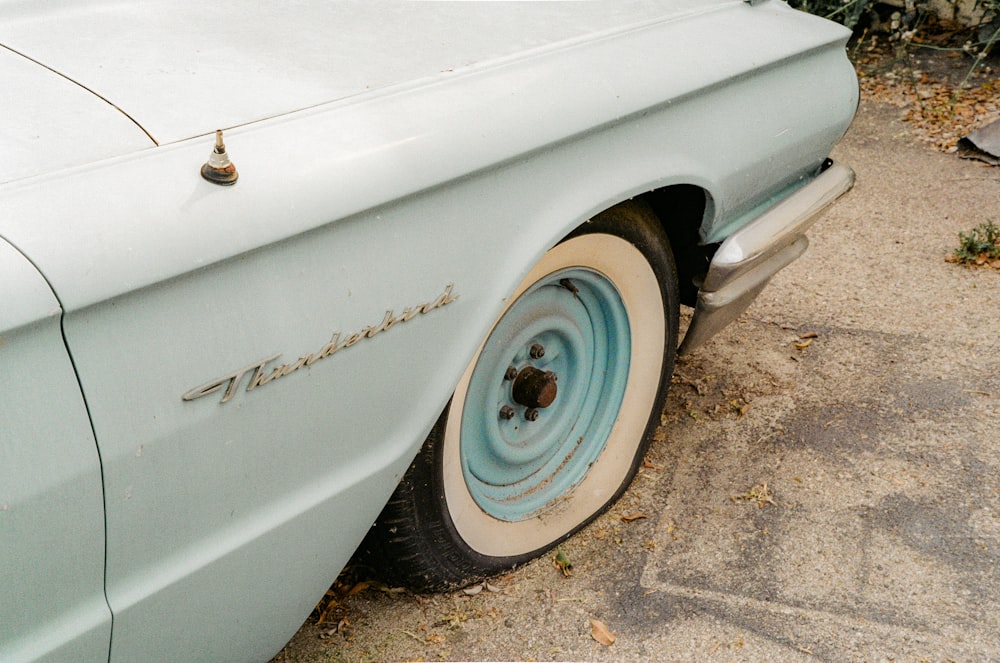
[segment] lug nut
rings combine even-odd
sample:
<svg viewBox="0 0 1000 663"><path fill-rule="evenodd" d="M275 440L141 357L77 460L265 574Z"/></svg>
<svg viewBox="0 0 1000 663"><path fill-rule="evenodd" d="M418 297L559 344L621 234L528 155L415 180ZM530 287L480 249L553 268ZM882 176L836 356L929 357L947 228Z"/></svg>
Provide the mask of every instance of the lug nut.
<svg viewBox="0 0 1000 663"><path fill-rule="evenodd" d="M534 408L530 408L525 411L525 419L532 422L537 420L539 416L538 410Z"/></svg>
<svg viewBox="0 0 1000 663"><path fill-rule="evenodd" d="M500 408L499 415L500 419L505 420L510 420L515 416L515 412L513 408L509 406L505 405Z"/></svg>
<svg viewBox="0 0 1000 663"><path fill-rule="evenodd" d="M535 343L530 346L529 350L529 354L532 359L538 359L543 357L545 353L545 349L541 344Z"/></svg>
<svg viewBox="0 0 1000 663"><path fill-rule="evenodd" d="M513 365L507 366L504 376L504 380L511 381L515 379L518 373L517 369Z"/></svg>

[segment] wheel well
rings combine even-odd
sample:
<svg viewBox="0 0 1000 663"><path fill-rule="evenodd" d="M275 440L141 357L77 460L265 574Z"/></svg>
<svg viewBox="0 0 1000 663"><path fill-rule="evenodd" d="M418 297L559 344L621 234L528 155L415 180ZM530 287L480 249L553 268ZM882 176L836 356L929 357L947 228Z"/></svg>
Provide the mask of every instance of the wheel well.
<svg viewBox="0 0 1000 663"><path fill-rule="evenodd" d="M717 245L701 245L699 231L707 208L710 203L710 194L699 186L684 184L664 187L644 194L640 197L652 208L670 241L678 273L681 303L694 307L699 287L703 280Z"/></svg>

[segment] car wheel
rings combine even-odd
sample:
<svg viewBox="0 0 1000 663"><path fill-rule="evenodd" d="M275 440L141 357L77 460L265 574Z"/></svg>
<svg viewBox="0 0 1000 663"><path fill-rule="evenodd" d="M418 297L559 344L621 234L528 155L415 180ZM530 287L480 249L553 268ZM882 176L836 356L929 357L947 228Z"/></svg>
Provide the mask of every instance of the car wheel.
<svg viewBox="0 0 1000 663"><path fill-rule="evenodd" d="M669 243L652 212L639 202L626 202L594 218L546 253L523 281L466 370L448 406L362 547L387 562L380 565L389 579L424 589L448 589L508 569L539 555L599 515L625 490L640 464L659 419L673 367L677 338L678 307L677 278Z"/></svg>

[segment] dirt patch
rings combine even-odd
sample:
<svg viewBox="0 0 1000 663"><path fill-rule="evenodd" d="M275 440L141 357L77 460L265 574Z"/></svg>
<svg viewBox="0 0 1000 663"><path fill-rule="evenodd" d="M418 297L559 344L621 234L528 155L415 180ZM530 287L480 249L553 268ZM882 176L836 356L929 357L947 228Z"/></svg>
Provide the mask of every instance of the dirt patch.
<svg viewBox="0 0 1000 663"><path fill-rule="evenodd" d="M974 46L976 30L962 29L933 21L915 34L906 32L880 33L865 31L853 41L849 49L856 67L863 96L869 100L892 105L903 109L905 119L920 139L945 152L955 152L959 140L978 128L1000 118L1000 46L989 49Z"/></svg>

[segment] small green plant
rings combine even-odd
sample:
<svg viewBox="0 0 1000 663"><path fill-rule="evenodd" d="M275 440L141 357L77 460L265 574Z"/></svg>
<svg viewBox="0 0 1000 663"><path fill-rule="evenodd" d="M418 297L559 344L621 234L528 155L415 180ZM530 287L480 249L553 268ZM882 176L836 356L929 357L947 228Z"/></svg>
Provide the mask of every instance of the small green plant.
<svg viewBox="0 0 1000 663"><path fill-rule="evenodd" d="M993 261L1000 260L1000 228L993 221L983 223L967 232L959 232L959 238L960 242L959 247L955 249L952 257L953 261L962 264L983 264Z"/></svg>

